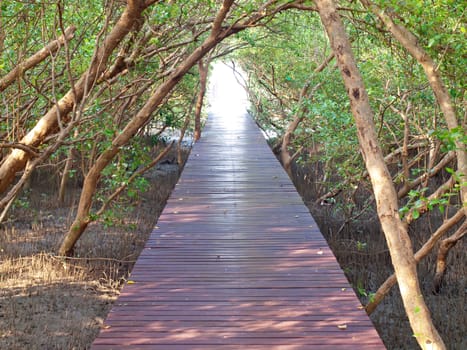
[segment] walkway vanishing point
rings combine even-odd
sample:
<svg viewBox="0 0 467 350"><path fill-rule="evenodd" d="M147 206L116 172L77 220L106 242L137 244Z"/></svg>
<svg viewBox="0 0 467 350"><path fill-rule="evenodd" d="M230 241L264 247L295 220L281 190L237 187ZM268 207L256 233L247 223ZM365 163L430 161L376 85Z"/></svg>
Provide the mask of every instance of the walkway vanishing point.
<svg viewBox="0 0 467 350"><path fill-rule="evenodd" d="M129 284L125 285L93 346L92 350L115 349L167 350L176 349L202 350L207 349L269 350L328 349L385 349L383 344L313 219L279 162L275 158L259 129L248 115L219 115L210 115L201 140L193 148L182 175L132 272Z"/></svg>

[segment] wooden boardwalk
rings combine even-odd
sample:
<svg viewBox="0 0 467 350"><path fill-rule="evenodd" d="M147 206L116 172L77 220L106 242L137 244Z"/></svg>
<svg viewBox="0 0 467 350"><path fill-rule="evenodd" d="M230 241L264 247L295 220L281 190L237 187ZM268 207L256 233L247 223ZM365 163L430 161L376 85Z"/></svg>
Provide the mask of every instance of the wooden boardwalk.
<svg viewBox="0 0 467 350"><path fill-rule="evenodd" d="M126 284L91 349L243 349L247 350L266 349L294 350L299 349L385 349L383 344L345 277L317 226L285 172L272 153L259 129L247 115L225 116L216 115L210 117L204 131L204 137L194 147L180 179L132 272L130 284Z"/></svg>

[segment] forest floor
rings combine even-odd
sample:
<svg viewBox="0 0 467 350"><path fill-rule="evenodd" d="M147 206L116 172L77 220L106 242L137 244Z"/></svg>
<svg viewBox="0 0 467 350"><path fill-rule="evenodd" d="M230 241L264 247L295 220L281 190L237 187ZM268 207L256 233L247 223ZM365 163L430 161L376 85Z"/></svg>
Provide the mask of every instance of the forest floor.
<svg viewBox="0 0 467 350"><path fill-rule="evenodd" d="M71 349L87 349L97 335L112 304L116 300L120 289L127 279L130 271L156 222L178 178L179 168L176 164L165 164L157 166L145 175L151 187L141 194L134 208L129 212L123 213L119 222L109 228L99 222L91 224L77 244L74 258L66 261L54 254L73 219L80 192L79 186L70 188L64 206L58 203L56 190L59 181L47 179L35 179L27 197L18 201L19 205L10 212L10 219L0 229L0 349L22 350L27 349Z"/></svg>
<svg viewBox="0 0 467 350"><path fill-rule="evenodd" d="M58 187L40 179L27 195L11 213L11 220L0 228L0 349L87 349L97 335L112 304L116 299L146 239L153 228L178 177L178 167L172 163L157 167L146 175L151 184L151 188L142 195L132 211L124 214L118 224L107 228L101 223L92 224L76 246L75 258L66 261L54 255L62 237L71 223L79 194L79 187L71 189L64 206L57 203L55 191L49 189ZM325 206L313 204L317 194L307 175L301 172L293 179L363 303L392 271L388 251L374 214L370 212L347 224L340 230L345 217L339 205ZM419 271L426 298L438 327L451 350L467 349L467 318L465 298L467 270L465 244L460 243L450 254L445 286L440 295L433 295L430 290L435 255L431 255L420 266ZM396 287L371 317L388 349L416 349L397 289ZM420 246L429 233L429 221L414 228L413 237L416 246Z"/></svg>

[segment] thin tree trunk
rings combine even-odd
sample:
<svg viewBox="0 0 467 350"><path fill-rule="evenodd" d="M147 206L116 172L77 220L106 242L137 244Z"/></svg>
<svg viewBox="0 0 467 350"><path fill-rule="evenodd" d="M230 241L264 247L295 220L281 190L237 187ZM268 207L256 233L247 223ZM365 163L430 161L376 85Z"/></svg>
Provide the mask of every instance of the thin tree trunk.
<svg viewBox="0 0 467 350"><path fill-rule="evenodd" d="M429 207L428 208L428 203L433 200L441 198L442 196L453 188L456 182L454 177L450 177L445 183L438 187L438 189L428 196L424 202L419 206L413 207L407 212L403 218L404 225L408 228L409 225L415 220L414 216L415 210L420 215L428 211Z"/></svg>
<svg viewBox="0 0 467 350"><path fill-rule="evenodd" d="M69 149L63 172L60 183L59 192L59 201L62 205L64 202L66 193L66 189L69 181L70 175L70 170L72 169L73 159L74 148L72 145L70 149Z"/></svg>
<svg viewBox="0 0 467 350"><path fill-rule="evenodd" d="M408 114L410 107L410 103L405 113L401 111L400 115L403 119L404 123L404 133L402 149L401 158L402 156L403 174L403 190L409 188L410 184L410 171L408 161L409 154L408 150L409 136L410 129L409 126Z"/></svg>
<svg viewBox="0 0 467 350"><path fill-rule="evenodd" d="M68 152L60 183L59 192L59 201L62 205L64 202L66 193L66 189L69 182L70 176L70 172L72 169L74 157L75 149L74 145L71 145ZM74 132L74 136L76 137L78 136L78 132L76 129Z"/></svg>
<svg viewBox="0 0 467 350"><path fill-rule="evenodd" d="M195 121L194 140L195 142L199 140L201 136L201 116L204 99L206 91L207 79L209 67L209 60L205 61L201 60L198 62L199 82L200 82L199 86L199 90L196 103L195 110Z"/></svg>
<svg viewBox="0 0 467 350"><path fill-rule="evenodd" d="M423 183L425 180L430 178L434 176L444 169L449 163L455 159L456 155L455 151L449 151L432 169L428 169L428 171L417 178L411 181L398 191L398 198L402 198L406 196L409 192L412 189Z"/></svg>
<svg viewBox="0 0 467 350"><path fill-rule="evenodd" d="M185 119L183 126L180 133L180 137L177 144L177 163L179 167L179 171L181 171L184 164L182 154L182 143L189 125L191 121L191 114L196 101L197 96L195 94L190 104L190 107L186 116Z"/></svg>
<svg viewBox="0 0 467 350"><path fill-rule="evenodd" d="M288 149L290 145L294 132L305 117L308 111L308 107L306 104L304 107L300 106L294 117L293 121L289 124L283 137L280 152L281 161L284 168L291 178L291 167L292 163L300 153L302 149L297 150L293 155L290 154ZM300 105L302 104L304 99L306 98L310 101L313 97L313 95L316 91L321 85L321 83L319 83L313 87L310 93L308 93L309 88L311 82L310 81L305 84L301 90L298 103ZM316 69L315 73L319 71Z"/></svg>
<svg viewBox="0 0 467 350"><path fill-rule="evenodd" d="M57 150L63 143L65 139L68 135L70 131L80 120L72 120L65 128L61 130L56 139L54 143L52 143L42 150L40 154L33 158L29 159L23 172L21 177L9 190L3 197L0 201L0 210L8 206L11 200L15 198L23 187L29 180L32 173L35 168Z"/></svg>
<svg viewBox="0 0 467 350"><path fill-rule="evenodd" d="M6 204L3 209L3 210L0 215L0 224L3 223L6 217L11 206L16 199L17 193L6 203Z"/></svg>
<svg viewBox="0 0 467 350"><path fill-rule="evenodd" d="M4 47L4 43L6 38L6 35L4 29L3 18L4 17L0 16L0 56L4 55L3 54ZM2 5L2 1L0 0L0 6Z"/></svg>
<svg viewBox="0 0 467 350"><path fill-rule="evenodd" d="M286 131L283 136L280 151L280 156L282 164L287 173L291 178L291 166L294 159L287 148L290 146L293 134L301 122L304 118L304 116L299 110L293 120L288 126Z"/></svg>
<svg viewBox="0 0 467 350"><path fill-rule="evenodd" d="M189 70L208 52L217 44L228 36L236 32L231 28L223 31L221 26L233 3L233 0L224 0L223 5L216 17L213 23L211 33L206 40L189 55L186 60L179 65L156 90L148 100L141 110L130 120L121 133L116 136L113 141L111 146L104 151L98 158L85 178L76 216L59 249L59 254L65 256L72 255L74 246L87 227L90 221L89 215L94 193L102 171L112 160L119 151L122 146L126 144L149 119L156 108L163 102L165 98L172 90Z"/></svg>
<svg viewBox="0 0 467 350"><path fill-rule="evenodd" d="M445 349L444 343L433 324L430 313L423 299L418 279L415 260L409 235L399 217L397 195L389 172L384 161L384 157L378 140L374 123L374 114L370 106L367 93L362 78L355 61L350 44L340 17L332 0L314 0L327 33L346 87L349 95L352 112L355 120L361 150L372 184L376 201L378 214L386 239L399 285L403 302L414 334L419 344L422 349Z"/></svg>
<svg viewBox="0 0 467 350"><path fill-rule="evenodd" d="M128 0L126 8L117 22L98 49L91 63L89 68L66 94L49 110L23 138L20 143L32 147L36 147L42 143L45 138L57 129L60 123L66 122L69 114L90 90L95 82L104 71L108 60L111 54L118 45L131 30L136 22L141 19L142 12L145 9L143 0ZM0 193L3 193L13 181L17 172L24 168L30 156L29 154L20 149L14 149L6 158L0 167Z"/></svg>
<svg viewBox="0 0 467 350"><path fill-rule="evenodd" d="M173 140L162 152L146 166L138 170L131 175L128 180L116 189L107 199L103 204L96 214L97 217L102 215L105 211L113 200L119 196L128 186L131 183L137 178L152 168L157 164L168 154L174 144Z"/></svg>

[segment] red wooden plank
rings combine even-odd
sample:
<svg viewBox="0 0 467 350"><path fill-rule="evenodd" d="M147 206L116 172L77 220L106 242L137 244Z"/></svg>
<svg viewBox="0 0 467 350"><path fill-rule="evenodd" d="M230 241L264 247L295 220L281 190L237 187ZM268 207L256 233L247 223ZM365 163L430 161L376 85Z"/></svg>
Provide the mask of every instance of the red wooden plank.
<svg viewBox="0 0 467 350"><path fill-rule="evenodd" d="M147 243L133 269L129 284L124 287L92 349L167 349L247 349L251 350L266 349L380 349L384 347L308 210L280 165L271 152L258 128L248 116L238 116L232 128L221 115L208 119L203 139L194 146L183 173Z"/></svg>

